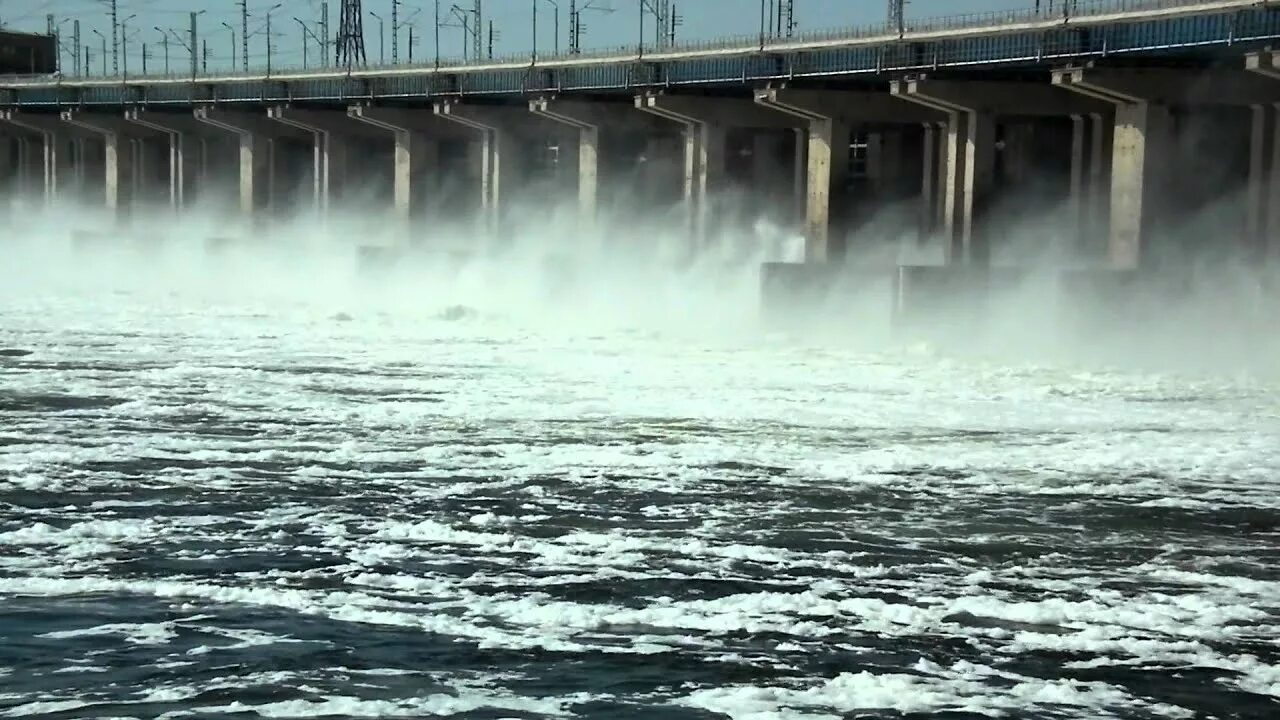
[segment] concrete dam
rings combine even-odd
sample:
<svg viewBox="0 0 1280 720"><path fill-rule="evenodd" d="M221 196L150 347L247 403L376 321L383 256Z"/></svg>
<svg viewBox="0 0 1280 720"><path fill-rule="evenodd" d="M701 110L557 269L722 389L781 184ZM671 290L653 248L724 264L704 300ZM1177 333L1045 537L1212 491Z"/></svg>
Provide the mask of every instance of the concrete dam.
<svg viewBox="0 0 1280 720"><path fill-rule="evenodd" d="M388 217L378 255L431 247L434 229L452 223L481 238L501 238L517 231L519 204L565 203L581 233L595 233L612 208L673 214L693 251L752 213L767 213L803 239L803 256L766 264L761 275L765 305L820 302L871 272L893 274L893 310L904 317L919 308L977 297L1024 272L1007 250L1011 236L1043 223L1046 245L1081 262L1065 276L1064 291L1107 304L1153 277L1166 282L1206 253L1227 254L1254 270L1265 296L1280 250L1280 67L1270 45L1280 39L1280 4L1255 0L1099 0L1035 10L946 18L887 28L739 39L614 53L289 71L95 77L56 75L0 77L0 194L101 208L125 229L143 208L181 211L202 202L220 203L245 235L302 212L325 217L351 206ZM871 261L867 239L889 213L897 236L936 252L929 262Z"/></svg>

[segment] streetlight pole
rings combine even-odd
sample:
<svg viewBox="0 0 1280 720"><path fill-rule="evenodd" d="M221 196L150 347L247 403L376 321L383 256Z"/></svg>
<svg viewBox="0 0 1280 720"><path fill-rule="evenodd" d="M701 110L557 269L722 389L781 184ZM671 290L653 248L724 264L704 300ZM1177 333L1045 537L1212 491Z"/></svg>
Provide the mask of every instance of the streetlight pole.
<svg viewBox="0 0 1280 720"><path fill-rule="evenodd" d="M379 50L379 63L385 65L386 60L385 55L385 24L383 19L378 13L371 11L368 13L373 17L379 21Z"/></svg>
<svg viewBox="0 0 1280 720"><path fill-rule="evenodd" d="M162 33L162 44L164 55L164 68L166 76L169 74L170 70L169 57L169 37L167 32L155 25L154 29Z"/></svg>
<svg viewBox="0 0 1280 720"><path fill-rule="evenodd" d="M129 21L136 17L136 13L132 14L120 21L120 37L122 56L122 64L124 76L127 78L128 72L128 40L127 25Z"/></svg>
<svg viewBox="0 0 1280 720"><path fill-rule="evenodd" d="M559 54L559 12L560 8L556 0L545 0L554 7L554 53L557 57Z"/></svg>
<svg viewBox="0 0 1280 720"><path fill-rule="evenodd" d="M270 77L272 66L272 52L273 48L271 28L271 14L276 10L282 7L282 3L277 3L266 11L265 34L266 32L266 76Z"/></svg>
<svg viewBox="0 0 1280 720"><path fill-rule="evenodd" d="M292 18L298 23L302 31L302 48L303 68L304 70L308 68L308 47L307 28L304 22L296 17Z"/></svg>
<svg viewBox="0 0 1280 720"><path fill-rule="evenodd" d="M230 55L231 61L231 68L234 73L236 66L236 32L233 26L224 21L225 22L220 23L230 31L231 43L231 51Z"/></svg>
<svg viewBox="0 0 1280 720"><path fill-rule="evenodd" d="M107 40L105 34L95 28L93 32L101 38L102 42L102 59L101 63L102 67L102 75L106 76L107 72L106 67L106 61L108 56L107 49Z"/></svg>

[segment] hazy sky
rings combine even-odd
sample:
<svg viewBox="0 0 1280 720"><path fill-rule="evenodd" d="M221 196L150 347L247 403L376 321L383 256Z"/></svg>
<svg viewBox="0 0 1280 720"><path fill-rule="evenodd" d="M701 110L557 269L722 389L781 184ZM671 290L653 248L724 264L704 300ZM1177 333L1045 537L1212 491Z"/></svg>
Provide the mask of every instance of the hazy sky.
<svg viewBox="0 0 1280 720"><path fill-rule="evenodd" d="M240 23L239 0L118 0L120 19L137 14L128 24L130 71L140 71L142 43L147 43L152 71L163 65L159 28L174 28L185 36L190 10L206 10L200 19L201 35L209 44L210 67L230 65L231 34L221 23L226 22L235 27L238 44ZM92 32L95 28L110 38L109 0L0 0L0 23L16 29L43 31L48 12L61 21L64 43L69 46L73 19L81 20L81 44L93 47L93 73L99 72L100 38ZM302 64L302 31L294 17L310 22L319 19L321 0L249 0L252 65L265 62L264 12L278 2L282 5L272 14L273 63L281 66ZM760 0L677 0L678 12L685 18L677 39L697 39L759 32ZM884 21L887 0L795 0L800 30L867 24ZM614 13L585 13L584 48L634 44L638 33L638 0L595 0L596 5L614 8ZM495 56L528 51L532 44L531 20L533 0L484 0L486 20L493 20L497 34ZM1032 7L1036 0L908 0L907 15L916 17ZM415 20L415 59L433 55L434 0L401 0L401 18L419 11ZM390 0L364 0L366 49L371 63L379 60L379 23L370 13L377 13L385 19L386 57L391 58ZM555 8L550 0L538 0L538 49L551 50L555 43ZM441 30L441 54L448 57L462 54L461 29L447 26ZM567 47L569 0L554 0L560 7L560 46ZM170 41L171 62L176 66L189 62L185 49ZM328 0L332 32L336 32L340 0ZM409 29L400 29L400 60L406 60ZM472 0L441 0L442 16L455 1L469 7ZM317 56L312 44L311 61Z"/></svg>

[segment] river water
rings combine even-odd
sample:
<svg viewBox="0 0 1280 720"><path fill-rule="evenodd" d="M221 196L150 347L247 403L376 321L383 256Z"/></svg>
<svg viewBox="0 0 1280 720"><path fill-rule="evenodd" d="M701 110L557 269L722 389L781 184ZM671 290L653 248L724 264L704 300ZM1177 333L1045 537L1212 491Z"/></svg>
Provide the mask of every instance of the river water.
<svg viewBox="0 0 1280 720"><path fill-rule="evenodd" d="M47 270L14 269L0 295L0 716L91 717L271 716L450 716L468 718L1212 717L1269 718L1280 715L1280 392L1267 380L949 354L925 345L858 347L752 330L745 305L720 316L655 284L629 288L635 313L603 312L600 293L534 312L526 301L482 302L505 291L488 277L457 293L296 270L278 275L216 263L163 280L173 269L64 254Z"/></svg>

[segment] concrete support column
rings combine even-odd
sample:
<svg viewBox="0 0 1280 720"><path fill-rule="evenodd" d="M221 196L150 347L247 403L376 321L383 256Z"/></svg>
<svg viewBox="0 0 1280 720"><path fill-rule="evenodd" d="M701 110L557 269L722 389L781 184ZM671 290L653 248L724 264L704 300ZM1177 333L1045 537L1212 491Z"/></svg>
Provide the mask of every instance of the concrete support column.
<svg viewBox="0 0 1280 720"><path fill-rule="evenodd" d="M530 101L530 110L538 116L575 130L577 135L576 152L577 197L580 233L593 236L598 220L601 185L607 179L601 163L606 147L616 148L618 135L627 132L641 134L651 131L657 122L635 111L635 105L603 101L587 102L549 97L543 97Z"/></svg>
<svg viewBox="0 0 1280 720"><path fill-rule="evenodd" d="M121 133L109 133L104 136L105 148L105 201L107 209L119 217L125 217L131 212L132 206L134 182L134 148L129 138Z"/></svg>
<svg viewBox="0 0 1280 720"><path fill-rule="evenodd" d="M813 119L809 125L807 152L807 196L804 229L806 240L806 257L819 262L843 256L844 240L841 232L832 238L831 205L833 196L838 196L848 182L849 168L850 129L848 124L836 118Z"/></svg>
<svg viewBox="0 0 1280 720"><path fill-rule="evenodd" d="M905 83L894 83L893 94L945 113L947 120L943 145L941 170L945 173L941 186L943 206L941 228L944 240L944 255L946 264L967 264L986 265L989 261L989 248L985 238L975 231L976 216L981 212L994 183L995 171L995 124L992 114L985 112L976 100L970 105L961 104L951 92L932 92L929 82L913 80Z"/></svg>
<svg viewBox="0 0 1280 720"><path fill-rule="evenodd" d="M486 234L497 235L505 233L511 203L524 177L526 168L523 159L523 143L515 128L535 132L546 128L531 127L528 111L500 107L467 105L455 100L444 100L434 106L435 114L442 119L454 122L477 133L480 141L481 228Z"/></svg>
<svg viewBox="0 0 1280 720"><path fill-rule="evenodd" d="M1077 227L1075 242L1077 249L1084 247L1087 241L1086 234L1089 228L1087 217L1089 206L1089 139L1093 128L1089 116L1074 113L1071 117L1072 122L1070 179L1068 205L1070 217Z"/></svg>
<svg viewBox="0 0 1280 720"><path fill-rule="evenodd" d="M287 135L298 135L298 131L291 131L282 123L272 122L263 114L226 110L209 106L195 107L194 116L196 120L211 127L234 134L238 142L239 203L243 216L251 222L258 222L273 209L276 201L276 154L275 141Z"/></svg>
<svg viewBox="0 0 1280 720"><path fill-rule="evenodd" d="M311 134L313 139L314 193L315 207L323 216L329 213L336 201L340 200L348 184L350 153L348 137L368 125L352 120L347 114L328 111L303 110L286 106L276 106L268 109L268 114L271 119Z"/></svg>
<svg viewBox="0 0 1280 720"><path fill-rule="evenodd" d="M101 135L105 146L105 164L104 195L106 208L119 220L127 219L131 215L135 199L134 194L140 180L138 174L141 170L138 156L141 151L135 143L142 138L153 135L149 131L125 120L124 117L70 110L62 112L62 119L73 126Z"/></svg>
<svg viewBox="0 0 1280 720"><path fill-rule="evenodd" d="M7 133L0 133L0 194L6 202L15 185L17 170L17 159L16 138Z"/></svg>
<svg viewBox="0 0 1280 720"><path fill-rule="evenodd" d="M1004 177L1011 182L1017 184L1025 182L1031 178L1033 171L1033 158L1035 135L1035 127L1029 122L1016 122L1008 124L1004 127L1003 148L1002 153L1004 169Z"/></svg>
<svg viewBox="0 0 1280 720"><path fill-rule="evenodd" d="M194 117L134 108L126 110L125 115L127 120L161 135L167 142L167 185L168 203L172 209L178 210L186 206L196 195L196 189L205 175L203 149L202 126Z"/></svg>
<svg viewBox="0 0 1280 720"><path fill-rule="evenodd" d="M391 134L394 144L394 165L393 186L395 215L406 238L413 218L423 210L426 200L435 194L439 187L439 138L450 129L431 113L360 105L349 108L348 117Z"/></svg>
<svg viewBox="0 0 1280 720"><path fill-rule="evenodd" d="M689 231L697 244L705 246L713 232L714 193L722 187L725 170L725 152L726 130L724 122L710 100L706 101L706 107L699 108L688 98L673 97L655 93L648 93L635 97L636 109L680 124L683 139L684 199L688 214Z"/></svg>
<svg viewBox="0 0 1280 720"><path fill-rule="evenodd" d="M61 191L74 188L75 161L72 152L72 141L75 136L75 129L63 122L60 116L24 113L13 110L2 110L0 114L0 122L18 130L16 150L18 175L21 188L26 191L38 188L46 204L53 204L59 199Z"/></svg>
<svg viewBox="0 0 1280 720"><path fill-rule="evenodd" d="M872 191L875 195L886 199L895 197L901 188L906 169L904 165L905 143L904 133L900 130L882 130L867 134L867 151L868 173Z"/></svg>
<svg viewBox="0 0 1280 720"><path fill-rule="evenodd" d="M1118 268L1137 268L1141 262L1143 249L1153 228L1156 215L1152 206L1158 201L1172 134L1171 116L1167 107L1141 102L1121 104L1116 109L1113 144L1111 203L1111 231L1109 249L1111 264Z"/></svg>
<svg viewBox="0 0 1280 720"><path fill-rule="evenodd" d="M797 161L803 164L805 181L805 212L806 262L820 262L843 258L845 233L839 217L833 219L832 204L834 193L843 191L847 177L851 128L856 124L912 124L933 121L936 112L897 100L883 93L836 91L814 91L783 88L767 88L755 92L755 103L791 118L801 129L806 141L802 151L797 153Z"/></svg>
<svg viewBox="0 0 1280 720"><path fill-rule="evenodd" d="M1251 106L1251 122L1246 229L1249 252L1257 262L1267 263L1280 256L1280 201L1280 104L1258 103Z"/></svg>

